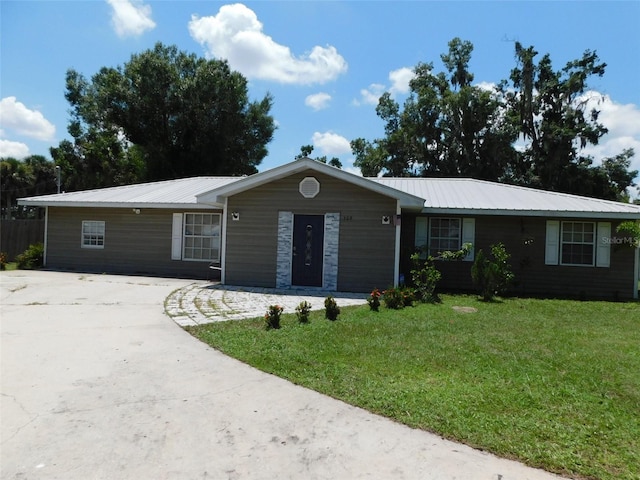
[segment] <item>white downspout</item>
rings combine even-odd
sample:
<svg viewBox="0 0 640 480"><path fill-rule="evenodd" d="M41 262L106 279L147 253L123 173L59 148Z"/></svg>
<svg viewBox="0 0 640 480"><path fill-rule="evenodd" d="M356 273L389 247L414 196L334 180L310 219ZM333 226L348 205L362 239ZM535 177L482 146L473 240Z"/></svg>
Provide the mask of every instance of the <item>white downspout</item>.
<svg viewBox="0 0 640 480"><path fill-rule="evenodd" d="M395 246L394 276L394 286L399 286L400 265L401 227L401 223L400 219L401 211L400 201L398 200L396 204L396 218L394 219L394 223L396 231Z"/></svg>
<svg viewBox="0 0 640 480"><path fill-rule="evenodd" d="M222 233L220 251L220 257L221 279L221 284L225 285L226 271L226 252L227 230L227 224L228 202L228 197L225 197L222 218L221 217L222 223Z"/></svg>
<svg viewBox="0 0 640 480"><path fill-rule="evenodd" d="M638 300L638 290L639 288L638 283L640 280L640 247L636 247L635 252L634 273L633 298Z"/></svg>
<svg viewBox="0 0 640 480"><path fill-rule="evenodd" d="M44 244L43 263L43 267L47 267L47 263L48 241L48 224L49 208L47 205L45 208L45 216L44 237Z"/></svg>

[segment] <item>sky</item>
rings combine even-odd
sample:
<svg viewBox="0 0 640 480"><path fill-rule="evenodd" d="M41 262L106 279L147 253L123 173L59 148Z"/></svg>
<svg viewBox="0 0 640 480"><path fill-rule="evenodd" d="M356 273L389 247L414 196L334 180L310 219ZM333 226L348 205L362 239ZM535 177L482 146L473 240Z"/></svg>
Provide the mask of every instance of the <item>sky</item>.
<svg viewBox="0 0 640 480"><path fill-rule="evenodd" d="M206 58L225 59L248 80L250 101L259 101L269 92L275 101L271 111L277 126L266 157L258 168L262 171L292 161L304 145L314 146L313 156L339 157L345 169L355 172L349 142L357 137L371 141L384 136L384 122L374 113L379 95L388 91L402 106L414 66L432 61L436 73L444 70L439 56L448 51L448 42L457 36L474 44L470 67L475 84L495 84L508 77L515 65L514 46L516 41L539 52L538 60L548 52L555 70L560 70L567 62L581 57L585 50L594 50L607 65L605 76L590 79L588 98L601 110L600 120L610 131L597 145L586 150L598 160L621 153L624 148L635 148L632 169L640 168L640 0L628 1L298 1L258 1L239 3L212 1L93 0L75 1L0 0L0 157L50 156L49 149L68 136L69 106L64 97L66 71L72 68L89 78L102 68L122 66L135 54L152 48L157 41Z"/></svg>

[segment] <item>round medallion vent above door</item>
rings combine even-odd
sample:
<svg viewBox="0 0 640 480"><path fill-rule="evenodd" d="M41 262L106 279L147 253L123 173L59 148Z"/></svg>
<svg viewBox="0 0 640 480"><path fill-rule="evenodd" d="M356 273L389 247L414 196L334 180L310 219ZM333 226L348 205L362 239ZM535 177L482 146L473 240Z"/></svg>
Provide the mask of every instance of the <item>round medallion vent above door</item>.
<svg viewBox="0 0 640 480"><path fill-rule="evenodd" d="M319 193L320 189L320 184L316 178L312 177L306 177L299 183L299 191L303 197L308 198L314 198Z"/></svg>

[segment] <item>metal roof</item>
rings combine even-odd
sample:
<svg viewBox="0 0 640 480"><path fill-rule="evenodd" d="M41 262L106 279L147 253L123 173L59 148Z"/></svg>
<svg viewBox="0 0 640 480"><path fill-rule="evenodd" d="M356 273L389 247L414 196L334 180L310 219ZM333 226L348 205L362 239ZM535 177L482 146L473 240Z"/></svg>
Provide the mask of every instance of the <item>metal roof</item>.
<svg viewBox="0 0 640 480"><path fill-rule="evenodd" d="M628 218L635 219L640 218L640 205L617 202L505 184L465 178L404 178L380 177L371 180L425 199L423 213L444 213L502 215L531 215L559 216Z"/></svg>
<svg viewBox="0 0 640 480"><path fill-rule="evenodd" d="M473 179L457 178L394 178L390 177L370 178L360 177L310 159L302 159L247 177L197 177L34 197L19 199L19 204L30 206L126 207L141 208L191 208L200 209L223 208L224 198L306 169L322 172L342 180L398 199L403 208L416 209L428 214L508 215L562 217L574 217L640 219L640 205L616 202Z"/></svg>
<svg viewBox="0 0 640 480"><path fill-rule="evenodd" d="M244 177L194 177L188 178L171 180L106 188L24 198L19 200L20 205L35 206L119 207L170 208L180 207L193 208L209 208L213 206L198 203L196 196L201 193L216 189L237 181Z"/></svg>

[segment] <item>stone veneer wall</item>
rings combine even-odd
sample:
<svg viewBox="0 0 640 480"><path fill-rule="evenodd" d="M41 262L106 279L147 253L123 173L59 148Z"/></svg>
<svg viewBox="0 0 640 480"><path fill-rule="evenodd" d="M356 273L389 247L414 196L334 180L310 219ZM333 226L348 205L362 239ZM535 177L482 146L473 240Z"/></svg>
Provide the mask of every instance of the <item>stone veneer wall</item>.
<svg viewBox="0 0 640 480"><path fill-rule="evenodd" d="M338 266L339 229L340 223L340 213L325 213L324 241L323 277L323 288L327 290L337 290Z"/></svg>
<svg viewBox="0 0 640 480"><path fill-rule="evenodd" d="M293 232L293 212L280 211L278 214L278 238L277 255L276 278L276 288L287 288L291 287L291 272Z"/></svg>

